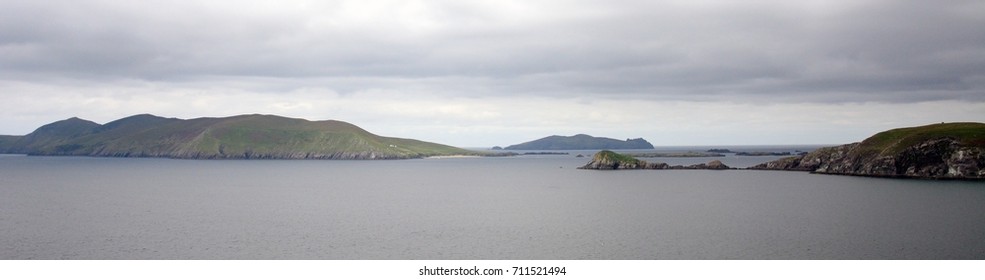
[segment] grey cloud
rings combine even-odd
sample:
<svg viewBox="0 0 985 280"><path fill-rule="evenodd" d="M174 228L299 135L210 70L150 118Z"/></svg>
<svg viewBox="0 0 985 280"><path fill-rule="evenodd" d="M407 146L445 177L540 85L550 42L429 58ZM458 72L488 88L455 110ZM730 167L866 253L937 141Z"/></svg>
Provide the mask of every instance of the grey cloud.
<svg viewBox="0 0 985 280"><path fill-rule="evenodd" d="M240 77L253 82L274 79L277 85L260 88L303 87L311 83L343 92L380 88L476 95L527 95L560 96L575 94L640 98L698 100L714 99L792 102L844 102L847 96L863 101L906 102L933 100L985 101L985 15L976 1L795 1L757 1L733 3L649 2L471 2L385 2L367 10L356 1L293 3L264 7L238 1L209 3L85 1L46 2L8 1L0 5L0 72L9 77L69 77L99 80L138 79L183 83Z"/></svg>

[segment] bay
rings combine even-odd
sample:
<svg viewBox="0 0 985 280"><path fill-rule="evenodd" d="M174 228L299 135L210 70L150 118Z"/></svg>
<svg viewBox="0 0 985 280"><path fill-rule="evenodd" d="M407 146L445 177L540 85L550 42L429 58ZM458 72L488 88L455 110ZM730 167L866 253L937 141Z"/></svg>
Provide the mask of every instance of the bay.
<svg viewBox="0 0 985 280"><path fill-rule="evenodd" d="M985 184L977 182L910 180L822 175L797 172L737 170L652 170L608 171L576 170L589 159L575 157L578 152L590 156L592 151L575 151L568 155L537 155L497 158L454 158L378 161L232 160L190 160L109 158L0 156L0 258L5 259L985 259ZM646 159L674 164L693 164L718 159L733 167L745 167L778 157L729 157Z"/></svg>

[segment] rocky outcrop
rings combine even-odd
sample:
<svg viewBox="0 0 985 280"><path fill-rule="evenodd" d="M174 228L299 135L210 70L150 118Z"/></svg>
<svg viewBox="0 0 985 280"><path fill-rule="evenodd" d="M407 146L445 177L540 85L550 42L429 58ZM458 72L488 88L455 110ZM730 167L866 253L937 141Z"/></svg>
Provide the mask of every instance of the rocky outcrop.
<svg viewBox="0 0 985 280"><path fill-rule="evenodd" d="M590 162L578 169L607 170L634 169L664 170L675 169L695 169L718 170L732 169L718 160L714 160L706 164L705 163L686 166L678 165L671 166L665 163L651 163L625 155L606 150L595 154Z"/></svg>
<svg viewBox="0 0 985 280"><path fill-rule="evenodd" d="M862 143L857 143L820 149L802 156L791 157L765 163L751 167L748 169L809 171L814 173L865 176L940 179L985 179L985 148L967 144L950 137L944 137L925 140L909 146L874 151Z"/></svg>
<svg viewBox="0 0 985 280"><path fill-rule="evenodd" d="M650 164L645 161L639 160L635 158L613 152L606 149L595 154L590 162L578 169L612 170L621 169L648 169Z"/></svg>
<svg viewBox="0 0 985 280"><path fill-rule="evenodd" d="M731 168L726 165L718 160L714 160L706 164L700 164L688 166L687 169L700 169L721 170L729 169Z"/></svg>

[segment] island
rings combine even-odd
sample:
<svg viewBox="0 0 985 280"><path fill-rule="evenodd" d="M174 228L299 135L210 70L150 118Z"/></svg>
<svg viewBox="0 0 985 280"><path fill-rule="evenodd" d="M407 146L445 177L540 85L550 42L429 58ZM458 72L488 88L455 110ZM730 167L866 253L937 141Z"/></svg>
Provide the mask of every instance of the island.
<svg viewBox="0 0 985 280"><path fill-rule="evenodd" d="M808 171L813 173L863 176L938 179L967 179L980 180L985 179L985 123L941 123L923 126L894 129L878 133L860 142L839 146L822 148L806 154L768 162L751 167L748 169Z"/></svg>
<svg viewBox="0 0 985 280"><path fill-rule="evenodd" d="M629 139L624 141L610 138L600 137L595 137L584 134L579 134L572 136L560 136L556 135L505 147L504 150L590 150L607 149L611 150L626 149L652 149L655 147L643 138Z"/></svg>
<svg viewBox="0 0 985 280"><path fill-rule="evenodd" d="M77 118L72 118L45 125L25 136L0 136L0 153L11 153L37 155L120 157L157 157L187 159L405 159L437 156L484 155L495 155L439 144L410 139L378 136L350 123L334 120L314 121L270 115L243 115L219 118L176 119L144 114L124 118L101 125L94 122Z"/></svg>
<svg viewBox="0 0 985 280"><path fill-rule="evenodd" d="M726 153L731 153L737 156L788 156L793 154L790 152L775 152L753 151L733 151L729 149L723 149L718 148L714 149L708 149L705 153L719 153L717 154ZM796 151L795 153L800 153L800 151Z"/></svg>
<svg viewBox="0 0 985 280"><path fill-rule="evenodd" d="M720 170L733 169L718 160L714 160L706 164L698 164L687 166L678 165L672 166L665 163L650 163L646 161L637 159L631 156L621 154L608 150L597 152L587 164L577 168L580 169L603 170L649 169L652 170L677 169L695 169Z"/></svg>

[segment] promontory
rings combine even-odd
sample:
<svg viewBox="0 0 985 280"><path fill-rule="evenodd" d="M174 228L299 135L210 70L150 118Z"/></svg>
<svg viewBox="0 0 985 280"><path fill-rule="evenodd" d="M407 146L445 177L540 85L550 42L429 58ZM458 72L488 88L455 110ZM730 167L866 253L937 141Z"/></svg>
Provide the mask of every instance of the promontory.
<svg viewBox="0 0 985 280"><path fill-rule="evenodd" d="M244 115L216 118L176 119L144 114L124 118L101 125L94 122L77 118L72 118L45 125L25 136L0 136L0 153L12 153L38 155L96 156L107 157L158 157L192 159L400 159L456 155L479 155L480 153L450 146L410 139L378 136L349 123L334 120L316 121L269 115Z"/></svg>
<svg viewBox="0 0 985 280"><path fill-rule="evenodd" d="M923 126L894 129L878 133L861 142L833 147L822 148L801 156L785 158L750 167L750 169L775 170L794 170L825 174L936 179L985 179L985 123L941 123Z"/></svg>

